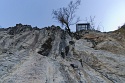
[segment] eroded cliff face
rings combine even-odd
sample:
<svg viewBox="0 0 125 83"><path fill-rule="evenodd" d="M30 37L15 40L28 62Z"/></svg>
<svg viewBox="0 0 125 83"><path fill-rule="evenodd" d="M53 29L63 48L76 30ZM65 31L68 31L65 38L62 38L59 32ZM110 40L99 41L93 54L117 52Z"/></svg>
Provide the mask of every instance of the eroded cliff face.
<svg viewBox="0 0 125 83"><path fill-rule="evenodd" d="M122 43L118 41L110 35L106 33L96 32L82 32L77 33L72 37L68 35L65 31L57 27L52 26L52 27L40 29L34 28L27 28L21 25L21 26L17 28L13 27L5 30L0 31L0 83L125 83L125 53L124 55L125 49L123 43ZM76 35L76 34L80 34L81 35L78 39Z"/></svg>

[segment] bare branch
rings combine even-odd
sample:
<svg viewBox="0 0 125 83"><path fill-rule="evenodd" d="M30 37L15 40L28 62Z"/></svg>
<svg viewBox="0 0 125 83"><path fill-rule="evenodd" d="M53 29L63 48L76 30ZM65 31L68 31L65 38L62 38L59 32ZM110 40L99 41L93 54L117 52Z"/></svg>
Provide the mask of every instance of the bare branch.
<svg viewBox="0 0 125 83"><path fill-rule="evenodd" d="M88 20L87 16L85 20L87 23L90 23L91 28L89 29L94 30L95 30L95 22L94 24L95 20L95 15L94 17L90 16Z"/></svg>
<svg viewBox="0 0 125 83"><path fill-rule="evenodd" d="M52 15L53 13L53 18L59 22L59 24L60 22L62 26L64 26L69 30L70 30L69 26L75 24L80 21L78 17L74 23L73 21L76 17L75 13L78 8L79 4L80 6L81 0L77 0L76 2L70 1L70 2L67 7L64 7L57 10L53 10Z"/></svg>

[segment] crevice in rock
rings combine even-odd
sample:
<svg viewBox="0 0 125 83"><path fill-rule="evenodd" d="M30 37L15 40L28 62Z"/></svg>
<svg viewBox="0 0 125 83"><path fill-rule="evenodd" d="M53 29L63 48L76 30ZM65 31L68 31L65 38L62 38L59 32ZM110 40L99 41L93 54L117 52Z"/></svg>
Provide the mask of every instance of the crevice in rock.
<svg viewBox="0 0 125 83"><path fill-rule="evenodd" d="M31 50L32 49L35 47L36 43L38 43L38 41L39 37L40 33L41 32L37 33L36 32L34 40L30 46L31 46Z"/></svg>
<svg viewBox="0 0 125 83"><path fill-rule="evenodd" d="M62 58L64 59L65 57L65 51L66 41L65 43L66 36L65 31L62 31L61 35L60 39L61 37L61 40L59 46L59 53L60 53Z"/></svg>
<svg viewBox="0 0 125 83"><path fill-rule="evenodd" d="M77 66L79 65L71 64L69 65L74 69L79 67Z"/></svg>
<svg viewBox="0 0 125 83"><path fill-rule="evenodd" d="M51 42L53 41L52 38L48 38L45 42L41 47L41 50L36 53L38 53L44 56L48 56L49 53L52 48Z"/></svg>
<svg viewBox="0 0 125 83"><path fill-rule="evenodd" d="M68 54L69 50L69 46L66 46L65 49L66 57Z"/></svg>
<svg viewBox="0 0 125 83"><path fill-rule="evenodd" d="M72 45L76 42L73 41L69 41L69 44Z"/></svg>
<svg viewBox="0 0 125 83"><path fill-rule="evenodd" d="M61 52L61 56L64 60L65 58L65 53L63 52Z"/></svg>

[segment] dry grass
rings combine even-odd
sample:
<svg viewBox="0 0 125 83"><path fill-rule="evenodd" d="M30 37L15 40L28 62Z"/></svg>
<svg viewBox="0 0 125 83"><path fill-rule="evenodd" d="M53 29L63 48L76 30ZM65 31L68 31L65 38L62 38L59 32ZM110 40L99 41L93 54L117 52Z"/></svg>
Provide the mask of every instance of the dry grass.
<svg viewBox="0 0 125 83"><path fill-rule="evenodd" d="M125 25L122 26L122 27L117 30L114 31L114 33L121 33L125 38Z"/></svg>

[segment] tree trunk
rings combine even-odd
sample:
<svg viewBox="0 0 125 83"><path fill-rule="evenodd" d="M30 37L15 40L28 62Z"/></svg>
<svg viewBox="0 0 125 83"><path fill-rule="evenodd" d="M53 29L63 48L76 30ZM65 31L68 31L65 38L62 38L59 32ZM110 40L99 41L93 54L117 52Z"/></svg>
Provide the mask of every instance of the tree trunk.
<svg viewBox="0 0 125 83"><path fill-rule="evenodd" d="M69 35L71 35L71 32L68 24L66 24L66 25Z"/></svg>

